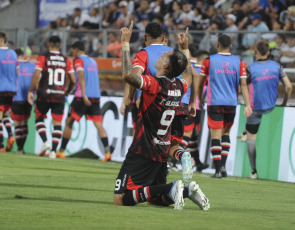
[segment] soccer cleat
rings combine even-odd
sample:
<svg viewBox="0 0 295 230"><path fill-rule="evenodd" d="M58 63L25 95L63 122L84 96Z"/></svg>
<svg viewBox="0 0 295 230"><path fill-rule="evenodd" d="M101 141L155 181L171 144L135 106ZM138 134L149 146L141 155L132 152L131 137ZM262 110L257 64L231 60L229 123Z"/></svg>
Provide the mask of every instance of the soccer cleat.
<svg viewBox="0 0 295 230"><path fill-rule="evenodd" d="M193 174L193 170L191 162L191 156L189 152L184 152L182 155L181 159L182 171L183 178L184 182L189 183L192 178Z"/></svg>
<svg viewBox="0 0 295 230"><path fill-rule="evenodd" d="M248 177L248 178L253 179L258 179L258 177L257 173L251 173Z"/></svg>
<svg viewBox="0 0 295 230"><path fill-rule="evenodd" d="M16 139L12 136L10 136L7 141L6 151L8 152L11 151L11 150L13 147L15 140Z"/></svg>
<svg viewBox="0 0 295 230"><path fill-rule="evenodd" d="M184 185L182 181L181 180L177 180L177 181L172 182L173 184L168 194L168 196L170 199L174 201L174 209L177 210L182 210L183 206L184 206L184 202L183 195Z"/></svg>
<svg viewBox="0 0 295 230"><path fill-rule="evenodd" d="M104 162L112 160L111 159L111 154L112 153L109 152L105 153L105 156L103 160L102 161Z"/></svg>
<svg viewBox="0 0 295 230"><path fill-rule="evenodd" d="M199 186L195 181L193 181L189 183L190 184L186 186L188 189L188 196L190 200L191 200L201 208L201 209L206 211L207 210L210 208L210 204L209 200L202 191Z"/></svg>
<svg viewBox="0 0 295 230"><path fill-rule="evenodd" d="M221 169L221 173L222 177L227 177L227 173L225 167L222 167Z"/></svg>
<svg viewBox="0 0 295 230"><path fill-rule="evenodd" d="M243 132L243 133L238 136L237 135L237 140L241 141L242 142L246 142L247 140L247 134Z"/></svg>
<svg viewBox="0 0 295 230"><path fill-rule="evenodd" d="M46 151L51 149L51 146L49 142L47 141L45 142L44 142L42 146L41 151L39 154L40 157L41 155L41 157L46 155Z"/></svg>
<svg viewBox="0 0 295 230"><path fill-rule="evenodd" d="M57 150L56 153L56 157L58 158L62 158L62 159L66 158L65 151L63 151Z"/></svg>
<svg viewBox="0 0 295 230"><path fill-rule="evenodd" d="M0 148L0 153L5 153L6 152L4 147Z"/></svg>
<svg viewBox="0 0 295 230"><path fill-rule="evenodd" d="M215 174L210 177L212 178L222 178L222 176L221 172L216 172Z"/></svg>
<svg viewBox="0 0 295 230"><path fill-rule="evenodd" d="M198 163L200 164L196 164L197 170L195 171L202 172L202 170L207 168L210 166L208 164Z"/></svg>
<svg viewBox="0 0 295 230"><path fill-rule="evenodd" d="M56 153L53 151L51 151L48 156L50 159L55 159L56 157Z"/></svg>

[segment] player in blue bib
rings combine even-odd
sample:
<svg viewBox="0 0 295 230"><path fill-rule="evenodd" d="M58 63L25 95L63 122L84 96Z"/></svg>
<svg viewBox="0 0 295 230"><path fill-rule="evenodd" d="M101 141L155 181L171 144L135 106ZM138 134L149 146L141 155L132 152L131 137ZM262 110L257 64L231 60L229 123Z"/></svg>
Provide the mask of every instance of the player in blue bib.
<svg viewBox="0 0 295 230"><path fill-rule="evenodd" d="M13 97L16 93L17 79L17 71L18 67L17 56L14 50L12 50L5 46L6 42L7 42L7 38L5 33L0 31L0 78L1 82L0 87L0 152L6 152L3 143L3 133L2 120L5 114L10 111L11 106ZM10 151L13 145L14 141L12 134L8 140L7 150Z"/></svg>
<svg viewBox="0 0 295 230"><path fill-rule="evenodd" d="M30 85L33 75L35 71L35 64L24 59L24 52L20 49L15 49L18 56L19 67L19 71L17 79L17 94L13 97L12 110L10 115L14 122L15 130L15 137L18 149L18 152L24 153L24 146L28 133L28 127L27 123L30 116L32 107L27 100L27 96Z"/></svg>
<svg viewBox="0 0 295 230"><path fill-rule="evenodd" d="M269 44L264 41L260 41L256 46L255 52L257 61L248 66L247 71L247 83L249 84L250 102L253 112L251 116L247 118L246 124L247 138L247 142L248 154L251 166L252 171L249 178L254 179L258 178L256 166L256 146L255 148L256 139L259 127L263 114L269 113L274 109L278 95L278 89L279 81L282 81L285 87L285 96L283 101L282 106L286 106L289 98L290 98L292 90L292 86L288 77L284 71L282 66L275 62L267 59L269 53Z"/></svg>

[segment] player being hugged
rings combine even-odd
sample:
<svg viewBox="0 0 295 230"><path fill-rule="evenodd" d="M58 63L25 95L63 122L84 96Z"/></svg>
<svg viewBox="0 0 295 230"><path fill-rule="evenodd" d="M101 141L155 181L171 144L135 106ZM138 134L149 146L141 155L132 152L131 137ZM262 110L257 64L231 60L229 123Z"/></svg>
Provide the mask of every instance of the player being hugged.
<svg viewBox="0 0 295 230"><path fill-rule="evenodd" d="M54 159L56 156L56 150L62 135L61 124L64 112L65 96L67 94L75 87L75 76L71 61L61 54L59 50L61 49L61 39L57 36L50 37L48 42L49 52L46 54L38 57L34 73L28 93L28 101L32 106L34 103L34 97L33 91L39 82L37 93L37 99L35 111L36 115L36 129L43 142L43 145L39 156L44 156L47 150L51 150L49 157ZM50 108L54 127L52 138L52 149L46 135L46 127L44 123L44 119ZM70 80L70 84L67 89L68 76Z"/></svg>
<svg viewBox="0 0 295 230"><path fill-rule="evenodd" d="M156 77L149 75L139 75L134 72L131 64L129 43L132 32L133 23L132 21L129 29L125 27L120 30L123 45L122 54L122 76L125 81L138 89L142 89L142 99L139 110L135 133L135 137L129 149L125 160L121 168L116 181L114 199L114 204L119 205L132 206L138 203L147 201L155 205L167 206L174 203L174 209L182 210L184 203L184 198L188 197L203 209L208 209L210 205L208 200L202 192L197 183L192 181L186 188L181 180L166 184L167 170L167 161L171 138L171 123L175 115L175 111L174 104L180 103L181 99L191 84L192 78L191 68L189 63L188 40L188 32L178 34L179 43L184 51L174 50L164 53L156 63L155 66L157 70ZM181 80L175 78L183 72L183 76Z"/></svg>

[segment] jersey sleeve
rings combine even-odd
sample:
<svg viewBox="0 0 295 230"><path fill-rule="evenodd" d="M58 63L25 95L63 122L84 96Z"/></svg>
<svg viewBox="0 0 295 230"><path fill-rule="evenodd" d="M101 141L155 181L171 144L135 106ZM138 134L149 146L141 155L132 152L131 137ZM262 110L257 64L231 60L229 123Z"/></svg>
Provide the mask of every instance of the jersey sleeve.
<svg viewBox="0 0 295 230"><path fill-rule="evenodd" d="M186 81L183 79L181 79L181 81L183 85L184 89L184 93L182 94L185 94L186 93L188 89L188 85Z"/></svg>
<svg viewBox="0 0 295 230"><path fill-rule="evenodd" d="M74 69L77 71L81 70L84 71L84 64L82 59L80 58L76 58L74 61Z"/></svg>
<svg viewBox="0 0 295 230"><path fill-rule="evenodd" d="M286 76L287 76L287 75L283 69L283 66L281 65L279 65L279 79L281 79Z"/></svg>
<svg viewBox="0 0 295 230"><path fill-rule="evenodd" d="M247 75L245 69L244 64L241 60L240 63L240 78L247 78Z"/></svg>
<svg viewBox="0 0 295 230"><path fill-rule="evenodd" d="M138 89L140 89L145 92L152 94L156 94L161 91L161 86L160 86L158 81L152 76L148 75L141 75L142 79L141 87Z"/></svg>
<svg viewBox="0 0 295 230"><path fill-rule="evenodd" d="M140 68L144 71L147 69L148 63L148 56L146 51L145 50L141 50L143 51L138 52L135 56L133 60L132 66L133 64L133 68L139 67Z"/></svg>
<svg viewBox="0 0 295 230"><path fill-rule="evenodd" d="M67 71L66 69L67 73L73 73L74 71L72 63L70 59L67 59Z"/></svg>
<svg viewBox="0 0 295 230"><path fill-rule="evenodd" d="M19 66L19 61L17 61L16 63L16 67L18 70Z"/></svg>
<svg viewBox="0 0 295 230"><path fill-rule="evenodd" d="M210 60L209 58L208 58L204 60L200 71L200 75L204 76L208 76L209 74Z"/></svg>
<svg viewBox="0 0 295 230"><path fill-rule="evenodd" d="M41 72L44 68L45 66L45 56L39 56L36 63L35 68L36 69L41 70Z"/></svg>

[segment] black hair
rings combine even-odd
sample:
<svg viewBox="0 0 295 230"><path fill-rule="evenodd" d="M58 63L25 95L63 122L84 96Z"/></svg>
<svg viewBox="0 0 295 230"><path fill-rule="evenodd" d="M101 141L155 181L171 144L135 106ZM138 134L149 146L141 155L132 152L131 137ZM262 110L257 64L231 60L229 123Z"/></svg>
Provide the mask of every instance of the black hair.
<svg viewBox="0 0 295 230"><path fill-rule="evenodd" d="M81 9L77 7L77 8L74 9L74 11L82 12L81 11Z"/></svg>
<svg viewBox="0 0 295 230"><path fill-rule="evenodd" d="M186 56L180 51L176 49L174 49L172 54L169 57L169 78L174 78L180 75L185 69L188 63Z"/></svg>
<svg viewBox="0 0 295 230"><path fill-rule="evenodd" d="M51 36L48 41L51 47L55 48L59 48L60 44L61 44L61 40L60 37L56 36Z"/></svg>
<svg viewBox="0 0 295 230"><path fill-rule="evenodd" d="M198 52L197 50L196 57L198 59L203 59L201 60L205 59L210 56L210 53L206 50L199 50Z"/></svg>
<svg viewBox="0 0 295 230"><path fill-rule="evenodd" d="M196 58L196 53L197 53L199 49L199 45L195 43L191 43L188 48L189 48L190 53L192 57Z"/></svg>
<svg viewBox="0 0 295 230"><path fill-rule="evenodd" d="M276 35L282 39L285 44L286 41L286 36L284 35L285 34L279 33Z"/></svg>
<svg viewBox="0 0 295 230"><path fill-rule="evenodd" d="M169 31L167 29L163 28L163 34L167 39L169 36Z"/></svg>
<svg viewBox="0 0 295 230"><path fill-rule="evenodd" d="M158 14L156 17L156 19L158 19L162 24L164 21L164 17L162 15Z"/></svg>
<svg viewBox="0 0 295 230"><path fill-rule="evenodd" d="M146 34L150 36L154 39L158 38L159 37L163 34L163 30L161 25L157 23L150 23L146 26L145 30L145 34Z"/></svg>
<svg viewBox="0 0 295 230"><path fill-rule="evenodd" d="M49 25L50 23L50 28L53 29L57 29L58 26L56 21L50 21Z"/></svg>
<svg viewBox="0 0 295 230"><path fill-rule="evenodd" d="M7 37L5 32L1 31L0 32L0 38L4 39L4 43L8 42L7 41Z"/></svg>
<svg viewBox="0 0 295 230"><path fill-rule="evenodd" d="M16 50L15 48L15 51L18 57L19 56L23 56L24 54L23 50L21 48L17 48Z"/></svg>
<svg viewBox="0 0 295 230"><path fill-rule="evenodd" d="M85 51L85 47L84 43L80 41L78 41L74 42L71 46L71 48L76 48L81 51Z"/></svg>
<svg viewBox="0 0 295 230"><path fill-rule="evenodd" d="M261 55L263 56L267 55L267 54L269 50L269 43L266 41L260 41L256 46L256 48Z"/></svg>
<svg viewBox="0 0 295 230"><path fill-rule="evenodd" d="M230 47L232 42L231 43L231 39L228 35L222 34L221 35L220 34L218 38L218 42L221 46L221 47L225 49Z"/></svg>

